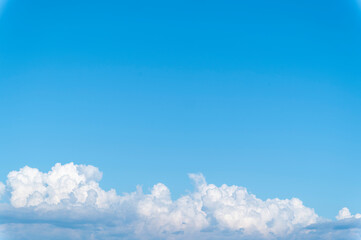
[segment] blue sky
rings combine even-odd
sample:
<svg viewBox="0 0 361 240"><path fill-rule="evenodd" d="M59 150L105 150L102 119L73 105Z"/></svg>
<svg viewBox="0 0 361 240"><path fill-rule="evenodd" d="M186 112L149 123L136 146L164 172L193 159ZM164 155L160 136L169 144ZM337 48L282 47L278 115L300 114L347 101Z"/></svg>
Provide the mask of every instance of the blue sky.
<svg viewBox="0 0 361 240"><path fill-rule="evenodd" d="M187 177L187 173L203 173L211 183L245 186L261 199L298 197L321 216L333 218L341 208L346 206L353 212L361 212L359 170L361 166L361 67L361 8L356 0L330 1L139 1L27 1L8 0L0 17L0 181L5 182L7 174L26 165L47 171L57 162L64 163L90 164L99 168L104 174L101 186L105 189L115 188L119 193L133 191L139 183L146 190L160 181L170 188L175 198L193 188Z"/></svg>

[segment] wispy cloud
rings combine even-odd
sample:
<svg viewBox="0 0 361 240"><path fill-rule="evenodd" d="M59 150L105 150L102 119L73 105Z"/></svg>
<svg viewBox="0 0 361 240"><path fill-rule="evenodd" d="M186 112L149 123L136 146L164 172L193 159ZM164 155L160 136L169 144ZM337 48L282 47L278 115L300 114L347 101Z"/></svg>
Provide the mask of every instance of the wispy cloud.
<svg viewBox="0 0 361 240"><path fill-rule="evenodd" d="M157 239L309 239L341 239L345 236L349 239L360 239L361 220L344 209L339 212L338 221L328 221L321 218L310 208L303 205L302 201L296 198L290 199L274 199L262 200L249 193L245 187L208 184L202 174L190 174L190 178L195 182L196 188L194 192L175 200L171 199L170 190L162 183L155 184L150 193L146 195L139 186L137 191L128 194L118 195L114 190L106 191L100 188L99 183L103 174L95 167L70 163L65 165L57 164L48 173L44 173L35 168L25 167L17 171L13 171L8 174L6 188L9 194L9 199L0 205L0 230L7 239Z"/></svg>

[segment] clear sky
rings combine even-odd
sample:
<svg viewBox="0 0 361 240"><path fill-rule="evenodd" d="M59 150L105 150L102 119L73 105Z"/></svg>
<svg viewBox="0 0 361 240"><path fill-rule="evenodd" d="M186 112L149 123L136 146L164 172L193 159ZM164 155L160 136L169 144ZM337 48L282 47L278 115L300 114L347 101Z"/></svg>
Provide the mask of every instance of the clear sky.
<svg viewBox="0 0 361 240"><path fill-rule="evenodd" d="M64 1L36 0L28 1L8 0L1 11L0 24L0 181L5 182L7 173L27 165L47 172L56 162L64 163L90 164L99 168L104 174L101 186L105 189L115 188L119 193L133 191L139 183L146 190L159 181L170 187L174 198L180 196L193 188L187 177L187 173L202 173L212 183L244 186L261 199L298 197L321 216L333 218L342 207L347 206L353 212L361 212L360 170L361 161L361 7L356 0L238 1Z"/></svg>

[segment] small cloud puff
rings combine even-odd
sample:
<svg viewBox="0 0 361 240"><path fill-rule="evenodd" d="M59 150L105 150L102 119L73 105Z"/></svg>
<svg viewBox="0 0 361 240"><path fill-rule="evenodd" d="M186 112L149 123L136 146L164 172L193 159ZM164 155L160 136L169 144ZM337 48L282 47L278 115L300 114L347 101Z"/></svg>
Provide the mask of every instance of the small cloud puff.
<svg viewBox="0 0 361 240"><path fill-rule="evenodd" d="M296 239L308 237L311 232L317 240L318 233L325 229L324 225L319 225L322 221L312 209L303 205L302 201L296 198L288 199L272 199L262 200L247 191L245 187L224 185L220 186L208 184L202 174L190 174L189 176L195 183L196 188L194 192L172 201L170 190L162 183L155 184L150 193L146 195L139 186L136 192L120 195L116 194L115 190L106 191L100 188L99 183L103 174L95 167L70 163L65 165L57 164L48 173L44 173L35 168L25 167L17 171L13 171L8 174L7 185L10 195L10 205L6 204L0 205L0 232L6 233L9 239L56 239L64 236L68 239L192 239L285 239L291 238ZM352 216L345 211L339 215L344 217Z"/></svg>
<svg viewBox="0 0 361 240"><path fill-rule="evenodd" d="M361 214L352 215L349 210L349 209L345 207L341 209L336 217L337 220L340 220L352 218L360 219L361 218Z"/></svg>

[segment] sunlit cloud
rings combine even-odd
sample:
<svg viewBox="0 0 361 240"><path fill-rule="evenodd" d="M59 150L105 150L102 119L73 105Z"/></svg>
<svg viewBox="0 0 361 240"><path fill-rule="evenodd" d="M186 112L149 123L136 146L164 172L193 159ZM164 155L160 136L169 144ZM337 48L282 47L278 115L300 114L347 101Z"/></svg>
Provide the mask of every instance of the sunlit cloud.
<svg viewBox="0 0 361 240"><path fill-rule="evenodd" d="M104 190L99 185L102 175L98 168L88 165L77 165L73 163L63 165L57 164L48 172L42 172L36 168L26 167L9 173L5 184L0 184L0 193L6 197L0 205L0 235L5 239L126 239L262 239L358 239L361 235L361 221L359 213L353 216L347 208L341 209L337 217L337 221L326 220L318 216L313 209L303 205L302 201L296 198L288 199L271 199L263 200L250 193L245 187L224 185L220 186L207 183L202 174L189 174L190 179L195 183L195 190L175 200L171 199L171 191L162 183L155 184L149 193L144 193L139 186L135 192L118 195L115 190Z"/></svg>

